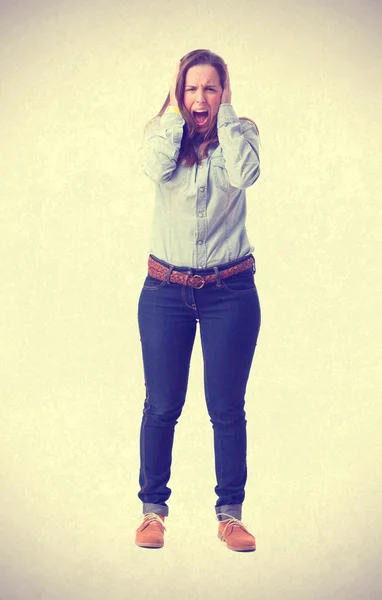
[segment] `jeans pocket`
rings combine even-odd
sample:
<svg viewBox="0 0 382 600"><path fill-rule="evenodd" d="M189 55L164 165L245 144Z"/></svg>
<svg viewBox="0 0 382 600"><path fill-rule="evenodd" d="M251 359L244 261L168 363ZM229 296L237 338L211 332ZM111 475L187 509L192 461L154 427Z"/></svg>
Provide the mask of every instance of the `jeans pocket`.
<svg viewBox="0 0 382 600"><path fill-rule="evenodd" d="M247 270L238 273L226 279L221 280L222 287L230 292L238 294L243 294L252 292L256 291L254 276L252 269L245 269Z"/></svg>
<svg viewBox="0 0 382 600"><path fill-rule="evenodd" d="M154 278L149 275L147 275L143 285L143 289L151 291L154 291L159 289L163 287L166 283L166 281L161 281Z"/></svg>

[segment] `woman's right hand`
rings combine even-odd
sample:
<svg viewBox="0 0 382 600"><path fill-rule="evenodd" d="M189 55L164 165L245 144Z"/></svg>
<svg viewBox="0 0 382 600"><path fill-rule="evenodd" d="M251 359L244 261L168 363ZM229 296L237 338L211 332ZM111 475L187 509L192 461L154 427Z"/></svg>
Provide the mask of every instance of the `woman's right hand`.
<svg viewBox="0 0 382 600"><path fill-rule="evenodd" d="M169 105L178 107L178 103L175 94L176 85L180 67L181 62L179 61L176 66L176 69L171 83L170 92L170 96Z"/></svg>

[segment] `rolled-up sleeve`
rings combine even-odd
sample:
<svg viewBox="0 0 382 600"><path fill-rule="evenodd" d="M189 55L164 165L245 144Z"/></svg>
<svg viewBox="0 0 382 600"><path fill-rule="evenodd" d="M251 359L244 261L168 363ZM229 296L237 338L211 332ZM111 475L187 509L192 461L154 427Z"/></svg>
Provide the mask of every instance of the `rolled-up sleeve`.
<svg viewBox="0 0 382 600"><path fill-rule="evenodd" d="M144 172L150 179L156 183L162 183L170 179L176 167L182 140L184 120L182 116L178 114L165 112L162 116L156 118L148 124L146 128L142 151L142 167Z"/></svg>
<svg viewBox="0 0 382 600"><path fill-rule="evenodd" d="M252 185L258 178L260 174L259 145L259 138L257 129L250 121L242 120L238 118L231 104L221 104L218 112L217 125L219 142L221 146L226 168L231 185L240 189L244 189Z"/></svg>

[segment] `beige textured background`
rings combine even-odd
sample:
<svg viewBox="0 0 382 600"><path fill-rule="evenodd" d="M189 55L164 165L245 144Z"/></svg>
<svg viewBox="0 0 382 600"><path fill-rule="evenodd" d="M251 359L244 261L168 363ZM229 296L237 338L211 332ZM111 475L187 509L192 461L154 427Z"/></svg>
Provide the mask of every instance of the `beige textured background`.
<svg viewBox="0 0 382 600"><path fill-rule="evenodd" d="M278 1L145 2L116 0L0 1L1 72L0 283L1 395L0 600L118 600L151 598L297 600L376 600L381 597L382 467L380 372L381 342L381 293L382 6L370 0ZM244 555L229 552L216 538L212 435L203 397L201 352L196 342L187 403L176 433L168 533L163 551L145 551L132 544L141 509L137 496L138 436L144 394L136 306L146 266L149 227L153 205L153 186L139 170L138 150L145 124L162 106L176 60L191 49L205 46L222 55L230 67L235 110L258 121L262 142L262 177L248 192L248 229L256 251L263 324L247 397L249 478L243 519L258 537L258 552Z"/></svg>

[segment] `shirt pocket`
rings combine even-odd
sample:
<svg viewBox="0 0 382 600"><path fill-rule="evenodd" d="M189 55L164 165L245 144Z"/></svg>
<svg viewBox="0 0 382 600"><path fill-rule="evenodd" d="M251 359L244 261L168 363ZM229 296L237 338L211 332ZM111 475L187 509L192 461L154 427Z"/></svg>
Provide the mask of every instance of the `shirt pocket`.
<svg viewBox="0 0 382 600"><path fill-rule="evenodd" d="M223 156L218 155L211 157L211 165L213 181L219 189L226 192L230 192L237 188L231 185L226 168L225 167L225 162Z"/></svg>
<svg viewBox="0 0 382 600"><path fill-rule="evenodd" d="M186 168L181 165L180 164L173 172L171 177L168 181L164 182L164 186L170 190L180 188L186 185L188 172L187 172Z"/></svg>

